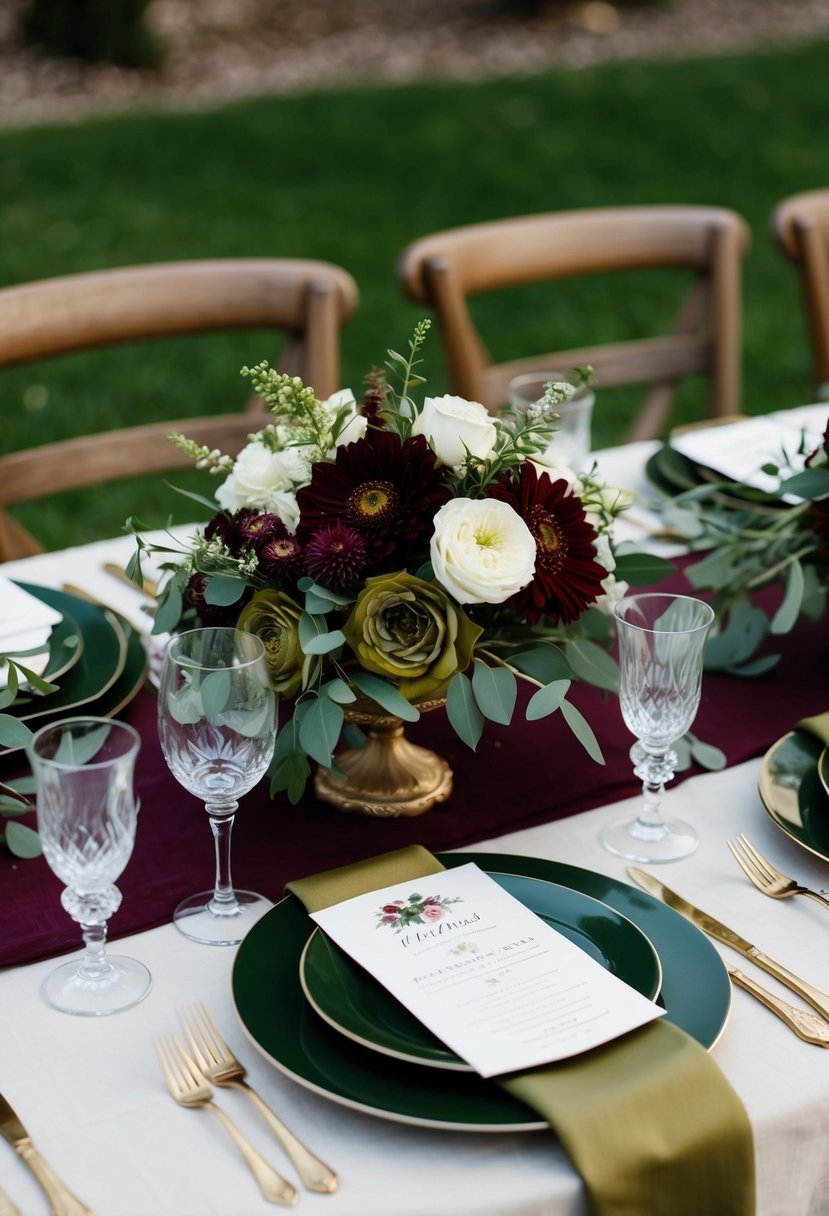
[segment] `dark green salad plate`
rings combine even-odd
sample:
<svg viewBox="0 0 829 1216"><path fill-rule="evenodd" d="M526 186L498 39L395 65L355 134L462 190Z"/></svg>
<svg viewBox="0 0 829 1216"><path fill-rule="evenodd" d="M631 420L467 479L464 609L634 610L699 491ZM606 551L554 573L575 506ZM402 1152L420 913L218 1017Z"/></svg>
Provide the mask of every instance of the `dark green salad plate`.
<svg viewBox="0 0 829 1216"><path fill-rule="evenodd" d="M808 731L794 730L779 740L766 752L761 763L758 785L761 802L774 823L791 839L809 851L825 860L829 860L829 791L822 778L826 765L826 744Z"/></svg>

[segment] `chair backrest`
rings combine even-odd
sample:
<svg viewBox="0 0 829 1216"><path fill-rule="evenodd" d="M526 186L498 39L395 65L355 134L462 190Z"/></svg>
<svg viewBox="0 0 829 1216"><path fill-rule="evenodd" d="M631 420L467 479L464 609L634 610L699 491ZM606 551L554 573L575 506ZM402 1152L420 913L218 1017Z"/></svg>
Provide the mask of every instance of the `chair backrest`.
<svg viewBox="0 0 829 1216"><path fill-rule="evenodd" d="M772 215L772 229L782 251L800 269L803 293L811 340L815 388L829 382L829 188L796 194L779 203Z"/></svg>
<svg viewBox="0 0 829 1216"><path fill-rule="evenodd" d="M0 289L0 367L81 350L131 341L233 329L275 329L286 339L279 358L270 361L282 371L299 376L324 399L340 388L340 330L357 307L357 288L351 275L338 266L315 260L268 258L199 260L121 268L72 275ZM0 562L42 551L42 546L2 508L68 490L191 464L166 438L171 430L183 431L196 442L231 453L240 450L248 433L262 427L269 417L257 397L238 413L142 425L74 438L0 456Z"/></svg>
<svg viewBox="0 0 829 1216"><path fill-rule="evenodd" d="M737 412L741 388L741 262L749 243L748 225L734 212L716 207L667 205L597 209L544 214L476 224L427 236L412 243L401 256L397 270L408 296L436 312L451 391L498 411L508 401L508 382L517 374L592 365L600 387L645 382L653 385L626 439L654 437L663 426L677 382L688 375L703 374L710 378L710 411L713 416ZM612 271L683 267L693 271L693 284L671 332L665 336L555 352L495 364L469 314L468 296L544 279L556 280Z"/></svg>

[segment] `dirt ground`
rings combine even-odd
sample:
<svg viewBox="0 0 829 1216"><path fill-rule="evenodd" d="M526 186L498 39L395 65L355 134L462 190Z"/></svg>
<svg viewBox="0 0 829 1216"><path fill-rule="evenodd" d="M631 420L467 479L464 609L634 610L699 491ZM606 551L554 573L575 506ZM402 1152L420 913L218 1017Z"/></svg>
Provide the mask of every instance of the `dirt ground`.
<svg viewBox="0 0 829 1216"><path fill-rule="evenodd" d="M45 121L70 121L85 114L118 111L144 105L187 108L260 93L276 93L362 82L452 78L470 79L564 67L574 70L607 59L717 53L760 43L779 43L829 36L829 0L616 0L430 0L152 0L146 20L170 48L159 73L128 71L111 66L52 59L23 46L16 34L16 17L23 0L0 0L0 125L17 125Z"/></svg>

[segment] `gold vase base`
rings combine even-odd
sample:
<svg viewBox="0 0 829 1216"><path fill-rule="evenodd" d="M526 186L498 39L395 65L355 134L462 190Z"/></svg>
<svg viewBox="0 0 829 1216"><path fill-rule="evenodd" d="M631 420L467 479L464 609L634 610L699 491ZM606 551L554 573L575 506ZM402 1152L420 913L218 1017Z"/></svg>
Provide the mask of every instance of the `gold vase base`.
<svg viewBox="0 0 829 1216"><path fill-rule="evenodd" d="M375 725L368 730L366 742L337 756L337 764L345 776L339 776L329 769L318 768L314 781L316 796L340 811L382 818L419 816L436 803L446 800L452 791L452 771L447 762L430 750L410 743L404 736L402 725L398 723Z"/></svg>

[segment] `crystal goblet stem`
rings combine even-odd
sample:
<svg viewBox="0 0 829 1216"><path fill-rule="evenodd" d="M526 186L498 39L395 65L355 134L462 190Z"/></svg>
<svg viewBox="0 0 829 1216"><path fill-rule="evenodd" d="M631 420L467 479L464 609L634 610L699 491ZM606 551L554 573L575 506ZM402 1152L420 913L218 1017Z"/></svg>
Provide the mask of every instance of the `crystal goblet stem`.
<svg viewBox="0 0 829 1216"><path fill-rule="evenodd" d="M606 826L600 838L607 849L624 859L647 863L675 860L694 852L700 840L693 826L683 821L663 816L661 807L665 785L674 778L678 758L670 746L690 728L699 706L704 645L715 614L709 605L692 597L653 593L625 597L615 606L620 662L620 703L625 724L638 741L630 750L635 773L643 782L642 804L636 818Z"/></svg>

